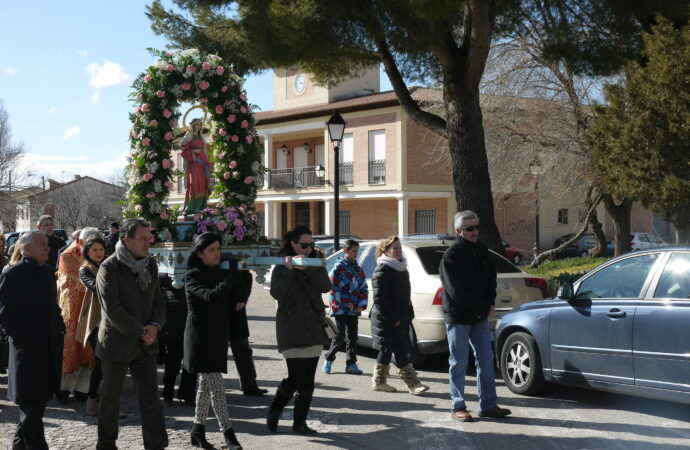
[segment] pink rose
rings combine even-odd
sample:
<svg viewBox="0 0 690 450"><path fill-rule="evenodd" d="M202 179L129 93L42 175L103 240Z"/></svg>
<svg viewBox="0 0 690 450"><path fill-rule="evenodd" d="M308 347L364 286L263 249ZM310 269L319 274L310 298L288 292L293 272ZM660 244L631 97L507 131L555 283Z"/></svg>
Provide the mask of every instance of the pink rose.
<svg viewBox="0 0 690 450"><path fill-rule="evenodd" d="M217 105L215 108L216 115L217 114L222 114L224 112L224 108L220 105Z"/></svg>
<svg viewBox="0 0 690 450"><path fill-rule="evenodd" d="M164 140L169 141L173 138L173 136L172 132L166 132L164 136ZM168 167L163 167L166 168Z"/></svg>
<svg viewBox="0 0 690 450"><path fill-rule="evenodd" d="M229 168L231 169L235 169L237 166L237 162L233 160L229 164Z"/></svg>
<svg viewBox="0 0 690 450"><path fill-rule="evenodd" d="M227 135L227 131L225 129L221 128L219 131L219 133L221 136L225 136Z"/></svg>
<svg viewBox="0 0 690 450"><path fill-rule="evenodd" d="M191 84L186 82L182 84L182 88L184 91L188 91L191 87Z"/></svg>
<svg viewBox="0 0 690 450"><path fill-rule="evenodd" d="M221 92L224 93L228 90L228 86L226 85L221 88Z"/></svg>
<svg viewBox="0 0 690 450"><path fill-rule="evenodd" d="M167 220L168 218L168 214L165 212L161 212L160 215L159 215L162 220Z"/></svg>
<svg viewBox="0 0 690 450"><path fill-rule="evenodd" d="M241 128L248 128L248 124L249 125L247 120L243 120L241 123Z"/></svg>
<svg viewBox="0 0 690 450"><path fill-rule="evenodd" d="M238 208L244 213L246 211L247 207L247 205L245 204L240 204L242 205Z"/></svg>
<svg viewBox="0 0 690 450"><path fill-rule="evenodd" d="M151 81L152 77L151 76L147 74L146 76L145 74L144 81L147 82Z"/></svg>
<svg viewBox="0 0 690 450"><path fill-rule="evenodd" d="M230 123L234 123L236 120L236 115L232 114L231 114L227 117L227 121Z"/></svg>
<svg viewBox="0 0 690 450"><path fill-rule="evenodd" d="M216 73L219 75L223 75L224 71L224 68L222 66L218 66L216 69Z"/></svg>
<svg viewBox="0 0 690 450"><path fill-rule="evenodd" d="M239 95L240 100L245 101L247 100L247 96L243 93L241 95L240 93L240 97Z"/></svg>
<svg viewBox="0 0 690 450"><path fill-rule="evenodd" d="M252 144L253 142L253 136L249 135L247 136L246 137L246 141L248 144Z"/></svg>
<svg viewBox="0 0 690 450"><path fill-rule="evenodd" d="M171 122L171 127L173 128L177 128L179 124L179 123L177 119L172 121Z"/></svg>
<svg viewBox="0 0 690 450"><path fill-rule="evenodd" d="M244 224L242 220L238 218L239 219L235 219L234 224L237 226L243 226Z"/></svg>
<svg viewBox="0 0 690 450"><path fill-rule="evenodd" d="M231 84L230 85L234 87L235 85L236 87L236 82L231 82Z"/></svg>
<svg viewBox="0 0 690 450"><path fill-rule="evenodd" d="M192 65L188 65L186 69L188 72L192 73L196 73L196 67Z"/></svg>
<svg viewBox="0 0 690 450"><path fill-rule="evenodd" d="M173 183L170 181L168 181L164 183L164 186L169 189L172 189L173 187Z"/></svg>
<svg viewBox="0 0 690 450"><path fill-rule="evenodd" d="M219 155L219 159L224 159L226 156L226 152L221 152Z"/></svg>
<svg viewBox="0 0 690 450"><path fill-rule="evenodd" d="M233 135L231 139L232 139L233 142L238 142L239 140L239 136L235 135Z"/></svg>
<svg viewBox="0 0 690 450"><path fill-rule="evenodd" d="M150 144L150 139L148 138L143 138L142 141L142 145L145 146L149 146Z"/></svg>
<svg viewBox="0 0 690 450"><path fill-rule="evenodd" d="M150 111L150 108L148 104L146 103L145 103L141 105L141 111L145 113Z"/></svg>
<svg viewBox="0 0 690 450"><path fill-rule="evenodd" d="M228 100L224 102L224 104L230 106L228 105L233 105L233 101L232 100Z"/></svg>
<svg viewBox="0 0 690 450"><path fill-rule="evenodd" d="M210 85L209 81L203 80L199 83L199 88L202 90L207 90Z"/></svg>
<svg viewBox="0 0 690 450"><path fill-rule="evenodd" d="M205 70L210 70L211 66L210 63L206 62L205 61L202 65L202 68Z"/></svg>
<svg viewBox="0 0 690 450"><path fill-rule="evenodd" d="M164 91L162 90L157 90L156 95L159 98L164 98L166 95Z"/></svg>
<svg viewBox="0 0 690 450"><path fill-rule="evenodd" d="M162 113L165 118L168 119L172 116L172 112L170 110L166 109L164 109Z"/></svg>
<svg viewBox="0 0 690 450"><path fill-rule="evenodd" d="M174 56L175 52L171 51L167 51L166 54L171 57Z"/></svg>
<svg viewBox="0 0 690 450"><path fill-rule="evenodd" d="M227 180L228 179L229 179L231 175L230 172L226 172L223 174L223 178Z"/></svg>
<svg viewBox="0 0 690 450"><path fill-rule="evenodd" d="M132 130L131 133L132 138L137 139L138 139L139 135L138 134L135 130Z"/></svg>
<svg viewBox="0 0 690 450"><path fill-rule="evenodd" d="M153 174L149 173L145 173L142 178L146 182L150 181L153 177Z"/></svg>
<svg viewBox="0 0 690 450"><path fill-rule="evenodd" d="M166 169L170 168L171 164L171 161L168 159L166 158L162 160L162 164L161 162L163 168Z"/></svg>
<svg viewBox="0 0 690 450"><path fill-rule="evenodd" d="M154 128L158 126L158 124L157 120L154 119L149 122L149 126Z"/></svg>
<svg viewBox="0 0 690 450"><path fill-rule="evenodd" d="M135 207L135 210L139 212L141 212L143 210L143 206L139 204L138 203Z"/></svg>
<svg viewBox="0 0 690 450"><path fill-rule="evenodd" d="M199 99L199 103L202 104L206 104L208 100L207 98L203 97Z"/></svg>
<svg viewBox="0 0 690 450"><path fill-rule="evenodd" d="M134 114L139 115L140 113L140 107L138 106L134 108Z"/></svg>
<svg viewBox="0 0 690 450"><path fill-rule="evenodd" d="M251 184L253 180L254 179L250 176L248 176L244 179L244 183L247 184Z"/></svg>
<svg viewBox="0 0 690 450"><path fill-rule="evenodd" d="M166 71L172 72L174 70L174 66L172 64L168 64L166 68L168 70Z"/></svg>
<svg viewBox="0 0 690 450"><path fill-rule="evenodd" d="M225 230L227 227L227 223L224 221L219 221L217 225L218 230L221 231Z"/></svg>
<svg viewBox="0 0 690 450"><path fill-rule="evenodd" d="M146 194L146 198L147 198L151 199L155 197L155 193L151 192L150 192Z"/></svg>
<svg viewBox="0 0 690 450"><path fill-rule="evenodd" d="M246 107L245 106L241 106L240 108L240 112L244 114L246 114L248 111Z"/></svg>

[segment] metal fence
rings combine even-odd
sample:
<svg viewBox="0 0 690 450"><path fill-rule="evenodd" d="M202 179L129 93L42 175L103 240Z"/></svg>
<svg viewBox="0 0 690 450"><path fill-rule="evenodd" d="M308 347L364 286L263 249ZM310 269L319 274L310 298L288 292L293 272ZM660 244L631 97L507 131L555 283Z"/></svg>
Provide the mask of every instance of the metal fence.
<svg viewBox="0 0 690 450"><path fill-rule="evenodd" d="M415 210L415 233L420 234L432 234L436 233L436 227L435 223L436 215L436 209L425 209L423 210Z"/></svg>
<svg viewBox="0 0 690 450"><path fill-rule="evenodd" d="M324 179L318 176L316 172L317 166L302 167L279 169L271 169L263 176L267 179L261 184L267 186L268 189L290 189L311 187L318 186L322 186L325 184Z"/></svg>
<svg viewBox="0 0 690 450"><path fill-rule="evenodd" d="M343 162L345 163L340 163L340 167L339 182L340 185L353 185L353 162Z"/></svg>
<svg viewBox="0 0 690 450"><path fill-rule="evenodd" d="M369 184L385 184L386 164L386 159L382 160L377 160L369 161L368 166Z"/></svg>

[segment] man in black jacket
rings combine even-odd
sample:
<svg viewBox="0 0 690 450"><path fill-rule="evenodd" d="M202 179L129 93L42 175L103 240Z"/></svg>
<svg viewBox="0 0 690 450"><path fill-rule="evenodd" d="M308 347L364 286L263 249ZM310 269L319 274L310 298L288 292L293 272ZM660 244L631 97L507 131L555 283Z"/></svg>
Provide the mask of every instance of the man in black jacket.
<svg viewBox="0 0 690 450"><path fill-rule="evenodd" d="M443 289L443 306L450 354L449 361L449 377L453 419L461 421L472 421L472 416L467 410L464 398L464 385L468 359L468 342L474 350L477 366L477 389L480 402L479 417L502 418L510 414L510 410L498 407L493 366L493 353L491 345L491 333L488 319L495 313L496 279L496 271L488 249L478 241L479 233L479 218L473 211L464 211L455 214L456 241L445 252L439 268Z"/></svg>
<svg viewBox="0 0 690 450"><path fill-rule="evenodd" d="M47 262L53 269L56 269L58 262L58 251L67 244L63 239L62 239L54 234L54 220L52 216L48 215L41 215L37 223L37 228L47 235L50 252Z"/></svg>

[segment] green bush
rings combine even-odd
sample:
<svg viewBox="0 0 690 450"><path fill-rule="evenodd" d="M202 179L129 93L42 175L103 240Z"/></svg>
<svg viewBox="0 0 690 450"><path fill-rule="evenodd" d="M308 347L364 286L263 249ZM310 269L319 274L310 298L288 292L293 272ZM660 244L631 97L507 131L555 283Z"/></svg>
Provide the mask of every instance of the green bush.
<svg viewBox="0 0 690 450"><path fill-rule="evenodd" d="M569 258L547 262L536 268L532 268L526 267L525 270L530 274L544 278L546 280L549 291L551 295L556 295L558 288L565 284L574 282L587 272L603 263L610 258Z"/></svg>

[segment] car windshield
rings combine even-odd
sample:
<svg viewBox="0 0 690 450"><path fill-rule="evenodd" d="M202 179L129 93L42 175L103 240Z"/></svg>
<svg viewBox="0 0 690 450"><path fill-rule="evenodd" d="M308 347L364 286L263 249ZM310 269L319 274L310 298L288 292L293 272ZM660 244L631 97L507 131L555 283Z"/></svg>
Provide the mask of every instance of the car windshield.
<svg viewBox="0 0 690 450"><path fill-rule="evenodd" d="M424 269L430 275L439 275L439 265L447 246L431 246L429 247L420 247L416 249L418 255ZM489 253L496 268L497 273L501 274L506 273L520 273L520 270L504 258L503 258L492 252Z"/></svg>

